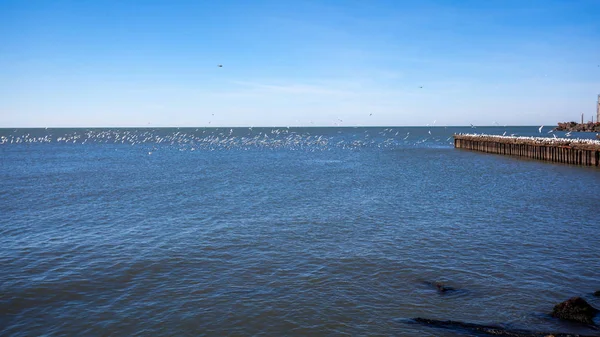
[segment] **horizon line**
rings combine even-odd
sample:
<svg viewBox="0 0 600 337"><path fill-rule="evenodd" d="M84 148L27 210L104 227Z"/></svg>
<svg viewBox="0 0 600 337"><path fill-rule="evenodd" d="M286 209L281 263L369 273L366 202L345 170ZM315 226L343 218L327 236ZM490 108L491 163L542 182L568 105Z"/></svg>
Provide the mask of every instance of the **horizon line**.
<svg viewBox="0 0 600 337"><path fill-rule="evenodd" d="M483 127L503 128L510 127L534 127L539 128L539 125L530 124L532 125L474 125L474 127L470 125L328 125L292 126L283 126L279 125L267 126L192 126L110 126L33 126L0 126L0 130L7 129L128 129L132 128L141 129L165 129L169 128L188 129L214 129L223 128L238 129L261 128L338 128L400 128L404 127L423 128L437 128L460 127L474 128ZM544 127L552 127L549 125L544 125ZM553 126L558 128L558 125Z"/></svg>

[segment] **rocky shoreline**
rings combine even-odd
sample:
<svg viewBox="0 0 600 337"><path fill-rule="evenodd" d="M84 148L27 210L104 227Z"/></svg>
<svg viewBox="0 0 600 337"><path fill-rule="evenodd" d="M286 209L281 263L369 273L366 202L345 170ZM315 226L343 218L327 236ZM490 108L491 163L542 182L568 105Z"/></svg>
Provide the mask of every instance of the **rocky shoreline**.
<svg viewBox="0 0 600 337"><path fill-rule="evenodd" d="M558 126L554 130L558 131L577 132L596 132L600 133L600 122L591 122L580 124L582 123L570 122L565 122L563 123L558 123Z"/></svg>

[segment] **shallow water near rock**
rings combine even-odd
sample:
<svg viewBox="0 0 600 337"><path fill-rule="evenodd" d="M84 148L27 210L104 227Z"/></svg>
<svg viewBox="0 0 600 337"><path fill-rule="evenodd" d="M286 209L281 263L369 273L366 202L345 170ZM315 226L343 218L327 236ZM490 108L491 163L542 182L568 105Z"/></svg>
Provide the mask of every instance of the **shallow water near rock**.
<svg viewBox="0 0 600 337"><path fill-rule="evenodd" d="M453 149L451 135L460 131L538 136L538 127L452 128L386 128L322 128L0 129L0 334L13 336L48 335L267 335L351 335L462 336L458 333L405 323L413 317L502 325L535 331L599 334L593 330L549 317L554 305L574 296L582 296L595 307L600 307L600 298L592 296L600 281L600 193L600 170ZM457 290L445 293L437 292L436 281Z"/></svg>

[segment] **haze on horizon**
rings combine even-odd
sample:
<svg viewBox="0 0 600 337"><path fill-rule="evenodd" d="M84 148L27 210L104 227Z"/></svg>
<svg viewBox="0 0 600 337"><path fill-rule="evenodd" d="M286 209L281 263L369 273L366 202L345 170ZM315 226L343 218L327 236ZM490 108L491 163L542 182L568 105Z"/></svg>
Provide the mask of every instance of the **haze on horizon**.
<svg viewBox="0 0 600 337"><path fill-rule="evenodd" d="M600 2L596 0L500 0L478 1L473 0L373 1L344 0L283 2L274 0L176 1L149 0L140 3L113 1L8 1L0 1L0 127L197 126L355 126L446 125L554 125L561 121L579 120L582 112L588 121L595 112L595 102L600 91Z"/></svg>

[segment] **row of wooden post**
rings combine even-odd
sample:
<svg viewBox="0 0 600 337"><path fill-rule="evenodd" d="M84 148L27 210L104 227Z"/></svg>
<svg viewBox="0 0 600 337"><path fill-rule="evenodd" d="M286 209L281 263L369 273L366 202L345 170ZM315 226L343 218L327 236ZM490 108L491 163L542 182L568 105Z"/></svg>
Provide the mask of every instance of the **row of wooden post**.
<svg viewBox="0 0 600 337"><path fill-rule="evenodd" d="M456 148L479 151L483 152L507 155L520 156L535 159L576 165L600 167L600 149L579 149L564 145L542 144L534 144L496 141L480 139L476 138L470 139L454 136L454 147Z"/></svg>

